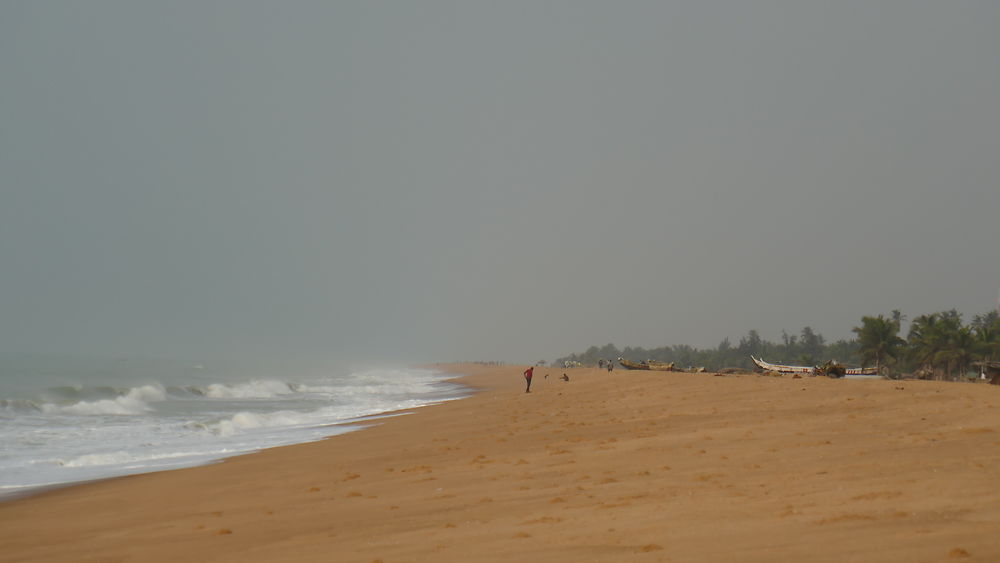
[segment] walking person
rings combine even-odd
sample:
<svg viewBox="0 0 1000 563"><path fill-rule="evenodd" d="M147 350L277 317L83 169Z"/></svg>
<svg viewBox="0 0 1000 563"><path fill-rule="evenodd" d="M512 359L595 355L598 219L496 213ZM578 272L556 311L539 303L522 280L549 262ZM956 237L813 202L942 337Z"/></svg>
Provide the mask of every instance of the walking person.
<svg viewBox="0 0 1000 563"><path fill-rule="evenodd" d="M533 374L533 367L529 367L523 374L526 381L526 388L525 392L530 394L530 388L532 380Z"/></svg>

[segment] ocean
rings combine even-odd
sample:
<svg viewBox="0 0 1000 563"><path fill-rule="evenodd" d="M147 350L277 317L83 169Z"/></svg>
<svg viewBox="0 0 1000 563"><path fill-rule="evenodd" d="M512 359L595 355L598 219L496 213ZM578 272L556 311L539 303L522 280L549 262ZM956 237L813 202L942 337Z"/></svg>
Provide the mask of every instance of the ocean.
<svg viewBox="0 0 1000 563"><path fill-rule="evenodd" d="M404 410L467 396L470 390L447 381L451 376L429 370L397 367L302 369L294 370L188 362L117 359L20 357L0 359L0 501L39 488L101 478L193 466L270 447L318 440L355 429L336 425L373 419L386 412Z"/></svg>

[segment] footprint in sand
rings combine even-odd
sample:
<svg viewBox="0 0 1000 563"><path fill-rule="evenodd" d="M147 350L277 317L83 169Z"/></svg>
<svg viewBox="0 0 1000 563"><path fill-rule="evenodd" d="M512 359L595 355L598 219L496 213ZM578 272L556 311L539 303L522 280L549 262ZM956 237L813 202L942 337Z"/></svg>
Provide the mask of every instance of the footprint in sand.
<svg viewBox="0 0 1000 563"><path fill-rule="evenodd" d="M530 525L548 523L556 523L561 522L565 519L557 517L543 516L535 519L522 522L522 525Z"/></svg>
<svg viewBox="0 0 1000 563"><path fill-rule="evenodd" d="M828 524L848 522L867 521L872 521L877 520L876 516L871 514L851 513L822 519L815 522L817 524L823 525Z"/></svg>
<svg viewBox="0 0 1000 563"><path fill-rule="evenodd" d="M872 492L852 497L852 500L865 500L888 499L896 498L902 495L902 493L898 491L881 491L877 492Z"/></svg>
<svg viewBox="0 0 1000 563"><path fill-rule="evenodd" d="M408 473L408 472L431 473L433 472L433 468L430 466L423 465L421 466L415 466L407 468L402 469L401 472Z"/></svg>

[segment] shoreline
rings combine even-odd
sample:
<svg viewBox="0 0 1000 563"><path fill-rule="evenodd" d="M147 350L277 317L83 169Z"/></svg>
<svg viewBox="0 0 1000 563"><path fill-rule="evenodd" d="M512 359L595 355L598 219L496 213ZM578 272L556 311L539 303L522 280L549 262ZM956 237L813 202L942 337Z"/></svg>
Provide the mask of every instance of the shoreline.
<svg viewBox="0 0 1000 563"><path fill-rule="evenodd" d="M75 559L169 561L185 558L207 561L330 561L428 561L581 560L697 561L850 560L881 561L996 560L1000 554L991 536L1000 515L998 434L1000 396L989 386L910 381L801 379L732 375L617 372L610 375L591 368L537 368L531 395L523 393L522 365L436 364L436 370L457 375L451 380L476 391L467 397L412 410L414 416L393 416L356 432L335 435L319 441L267 449L209 465L88 482L0 503L0 561L53 561ZM570 382L555 379L565 371Z"/></svg>
<svg viewBox="0 0 1000 563"><path fill-rule="evenodd" d="M345 433L357 431L378 423L379 419L410 414L416 409L441 403L464 398L474 393L475 389L457 382L460 377L451 376L447 372L430 367L415 366L412 368L435 372L442 377L438 382L451 384L458 387L453 396L441 399L429 399L426 403L412 407L397 408L385 411L377 411L334 422L324 423L311 427L320 430L330 427L330 434L274 445L265 445L232 453L220 453L218 457L213 457L198 461L190 461L153 468L147 468L131 471L111 471L106 474L61 481L13 487L7 490L0 489L0 504L8 501L30 497L52 490L125 477L186 469L216 464L231 458L257 453L263 450L326 440Z"/></svg>

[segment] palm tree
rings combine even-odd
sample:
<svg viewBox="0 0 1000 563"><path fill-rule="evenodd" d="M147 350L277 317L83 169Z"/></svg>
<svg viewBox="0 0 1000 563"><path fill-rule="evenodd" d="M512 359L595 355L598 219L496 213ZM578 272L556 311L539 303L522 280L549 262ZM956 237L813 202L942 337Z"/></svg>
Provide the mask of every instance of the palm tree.
<svg viewBox="0 0 1000 563"><path fill-rule="evenodd" d="M940 314L940 321L938 325L942 345L936 357L937 362L944 367L946 378L950 380L957 373L963 373L971 359L973 341L970 329L962 325L961 314L954 309Z"/></svg>
<svg viewBox="0 0 1000 563"><path fill-rule="evenodd" d="M947 372L950 380L953 376L963 376L967 373L970 363L974 360L975 344L976 344L972 329L965 326L959 326L948 335L949 336L944 358L947 363Z"/></svg>
<svg viewBox="0 0 1000 563"><path fill-rule="evenodd" d="M976 315L973 319L971 326L975 342L976 350L982 359L986 361L992 361L1000 357L1000 316L996 311L992 311L984 315Z"/></svg>
<svg viewBox="0 0 1000 563"><path fill-rule="evenodd" d="M911 359L921 371L928 371L933 370L935 363L935 358L943 346L941 331L939 326L940 316L936 313L916 316L910 326L908 337L908 352Z"/></svg>
<svg viewBox="0 0 1000 563"><path fill-rule="evenodd" d="M880 373L883 362L891 363L896 360L899 348L905 343L898 335L900 327L899 322L880 315L876 317L866 316L862 317L862 326L851 329L858 335L859 353L863 364L873 362Z"/></svg>
<svg viewBox="0 0 1000 563"><path fill-rule="evenodd" d="M962 325L960 312L953 310L916 317L911 324L909 336L909 346L911 357L925 370L930 370L950 380L955 373L964 373L972 359L976 345L973 330Z"/></svg>

